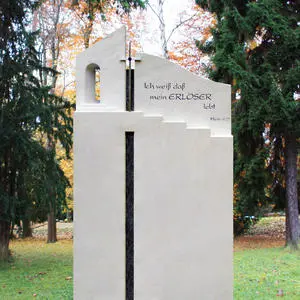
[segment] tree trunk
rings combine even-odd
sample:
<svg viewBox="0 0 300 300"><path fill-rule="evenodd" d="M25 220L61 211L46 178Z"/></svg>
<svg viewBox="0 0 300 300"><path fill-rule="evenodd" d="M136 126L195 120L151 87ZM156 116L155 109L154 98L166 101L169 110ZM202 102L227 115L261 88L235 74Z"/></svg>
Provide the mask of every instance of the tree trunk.
<svg viewBox="0 0 300 300"><path fill-rule="evenodd" d="M23 238L32 237L32 229L30 224L30 220L28 218L25 218L22 220L23 230L22 236Z"/></svg>
<svg viewBox="0 0 300 300"><path fill-rule="evenodd" d="M56 200L54 191L52 186L49 186L49 203L48 222L48 233L47 242L50 243L54 243L57 241L56 230L56 215L55 202ZM54 148L53 136L48 136L48 141L47 150L51 152Z"/></svg>
<svg viewBox="0 0 300 300"><path fill-rule="evenodd" d="M52 204L51 202L50 204L50 209L48 215L48 234L47 243L55 243L57 240L56 220L55 215L55 209Z"/></svg>
<svg viewBox="0 0 300 300"><path fill-rule="evenodd" d="M8 207L4 207L6 206L4 202L5 200L1 199L0 202L0 261L7 260L10 254L9 247L11 225L11 221L12 221L10 216L11 204L10 200L8 200ZM0 184L4 187L3 189L9 197L15 196L15 169L12 163L11 156L11 152L12 152L11 148L6 150L4 157L4 162L0 165L1 173L1 180Z"/></svg>
<svg viewBox="0 0 300 300"><path fill-rule="evenodd" d="M291 247L293 249L298 249L299 235L299 219L297 182L297 149L296 134L290 133L285 136L285 169L286 191L286 245Z"/></svg>
<svg viewBox="0 0 300 300"><path fill-rule="evenodd" d="M84 41L84 45L85 49L88 49L89 48L90 38L92 33L93 27L93 21L91 20L90 19L84 29L83 37Z"/></svg>
<svg viewBox="0 0 300 300"><path fill-rule="evenodd" d="M10 223L4 220L1 220L0 218L0 261L4 261L8 259L9 255L9 243L10 227Z"/></svg>
<svg viewBox="0 0 300 300"><path fill-rule="evenodd" d="M167 59L169 58L166 35L165 28L164 14L163 10L164 0L158 0L158 12L159 20L160 38L161 42L162 52L164 58Z"/></svg>

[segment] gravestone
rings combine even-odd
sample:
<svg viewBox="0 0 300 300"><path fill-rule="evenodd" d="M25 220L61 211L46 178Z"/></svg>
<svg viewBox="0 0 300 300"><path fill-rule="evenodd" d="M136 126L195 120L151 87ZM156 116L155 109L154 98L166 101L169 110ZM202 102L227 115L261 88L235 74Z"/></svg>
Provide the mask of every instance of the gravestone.
<svg viewBox="0 0 300 300"><path fill-rule="evenodd" d="M231 93L230 86L201 78L164 59L144 54L135 63L135 71L126 71L125 42L125 29L122 28L79 55L77 61L77 104L75 116L74 167L75 208L74 259L74 299L129 300L167 300L232 299L232 198L233 156L231 128ZM95 100L95 71L100 67L100 102Z"/></svg>

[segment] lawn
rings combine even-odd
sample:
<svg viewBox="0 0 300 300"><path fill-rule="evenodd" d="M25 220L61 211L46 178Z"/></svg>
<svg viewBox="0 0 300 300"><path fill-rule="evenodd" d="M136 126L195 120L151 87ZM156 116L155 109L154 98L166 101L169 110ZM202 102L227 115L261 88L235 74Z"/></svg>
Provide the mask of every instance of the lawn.
<svg viewBox="0 0 300 300"><path fill-rule="evenodd" d="M34 239L22 241L15 241L10 244L13 251L14 259L9 263L0 265L0 300L21 299L72 299L72 261L73 257L72 250L72 240L62 240L55 244L47 244L43 241ZM291 253L282 247L278 247L283 241L272 244L275 248L260 248L268 245L269 243L250 239L242 238L235 241L234 266L234 299L240 300L261 299L271 300L283 295L284 299L300 299L300 253ZM249 242L254 249L248 250Z"/></svg>
<svg viewBox="0 0 300 300"><path fill-rule="evenodd" d="M11 243L11 248L13 252L13 259L10 263L0 264L0 300L21 299L56 299L73 299L72 266L73 257L72 248L72 240L62 240L55 244L47 244L41 240L18 240Z"/></svg>
<svg viewBox="0 0 300 300"><path fill-rule="evenodd" d="M246 250L236 251L234 254L234 299L242 300L247 299L262 299L266 300L277 299L280 297L291 300L295 299L300 300L300 253L292 253L288 250L281 247L279 248L269 248Z"/></svg>

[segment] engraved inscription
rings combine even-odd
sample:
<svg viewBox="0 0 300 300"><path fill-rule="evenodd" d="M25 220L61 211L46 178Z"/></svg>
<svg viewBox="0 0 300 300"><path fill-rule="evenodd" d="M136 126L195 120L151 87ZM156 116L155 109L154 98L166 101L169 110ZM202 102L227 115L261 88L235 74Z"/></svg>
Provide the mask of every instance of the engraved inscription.
<svg viewBox="0 0 300 300"><path fill-rule="evenodd" d="M162 101L181 102L185 101L190 102L195 101L199 101L199 104L202 105L203 109L208 110L216 110L216 104L214 103L213 94L200 91L189 91L187 87L187 83L183 82L164 82L160 83L148 82L144 82L144 89L151 91L149 95L149 101Z"/></svg>

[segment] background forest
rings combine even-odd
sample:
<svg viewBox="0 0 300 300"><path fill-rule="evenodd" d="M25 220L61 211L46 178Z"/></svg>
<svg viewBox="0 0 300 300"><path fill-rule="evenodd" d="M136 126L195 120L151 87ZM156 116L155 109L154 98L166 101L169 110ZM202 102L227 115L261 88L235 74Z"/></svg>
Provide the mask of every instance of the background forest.
<svg viewBox="0 0 300 300"><path fill-rule="evenodd" d="M174 5L173 10L169 9L167 0L148 1L98 0L13 0L0 2L0 211L0 259L4 260L9 257L9 240L13 237L16 226L22 227L22 237L32 236L31 224L48 221L48 242L56 242L56 219L72 219L73 203L72 183L73 179L72 151L73 117L76 102L74 69L76 55L92 45L122 25L126 25L134 54L141 51L150 52L162 56L198 75L217 81L232 84L232 109L234 144L234 212L233 216L235 233L241 233L253 216L258 217L271 212L286 212L286 243L297 250L300 235L299 222L299 177L300 95L300 38L299 1L262 0L258 1L190 1Z"/></svg>

